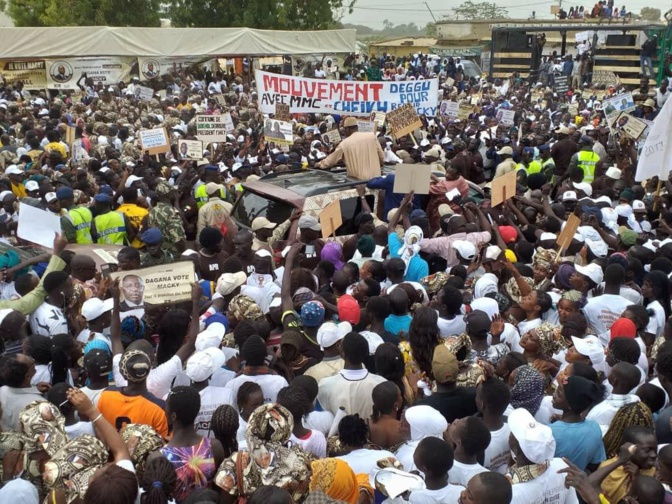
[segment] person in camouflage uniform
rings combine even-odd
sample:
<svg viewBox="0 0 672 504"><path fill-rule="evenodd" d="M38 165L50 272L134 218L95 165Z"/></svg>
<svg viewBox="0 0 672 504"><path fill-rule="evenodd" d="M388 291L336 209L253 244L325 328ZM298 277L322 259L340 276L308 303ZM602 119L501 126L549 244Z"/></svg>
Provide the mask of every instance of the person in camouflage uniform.
<svg viewBox="0 0 672 504"><path fill-rule="evenodd" d="M176 190L163 180L156 187L155 191L157 195L157 205L149 212L147 226L159 229L163 238L165 246L164 250L178 256L185 248L186 235L181 215L176 199Z"/></svg>

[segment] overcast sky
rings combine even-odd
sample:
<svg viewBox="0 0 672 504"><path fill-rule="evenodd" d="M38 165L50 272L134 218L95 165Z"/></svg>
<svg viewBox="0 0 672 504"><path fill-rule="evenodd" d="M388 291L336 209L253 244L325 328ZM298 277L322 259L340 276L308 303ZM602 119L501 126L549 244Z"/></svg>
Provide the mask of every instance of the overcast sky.
<svg viewBox="0 0 672 504"><path fill-rule="evenodd" d="M345 23L362 24L375 29L382 29L385 18L395 24L414 23L419 26L423 26L432 21L432 17L424 4L422 0L411 2L407 0L357 0L353 13L347 15L341 20ZM494 0L497 4L508 8L509 18L525 19L531 16L533 10L536 10L536 18L551 18L550 11L550 6L558 3L554 1L542 0L535 2L531 0L513 0L509 2L502 0ZM639 0L628 2L621 1L618 6L625 5L627 10L638 13L641 8L647 6L661 9L662 14L671 7L668 0ZM462 0L454 0L449 3L444 0L427 0L427 3L432 10L437 19L450 13L449 5L459 5ZM581 3L562 2L567 11L571 5L581 5L590 10L595 3ZM473 0L476 4L481 0Z"/></svg>

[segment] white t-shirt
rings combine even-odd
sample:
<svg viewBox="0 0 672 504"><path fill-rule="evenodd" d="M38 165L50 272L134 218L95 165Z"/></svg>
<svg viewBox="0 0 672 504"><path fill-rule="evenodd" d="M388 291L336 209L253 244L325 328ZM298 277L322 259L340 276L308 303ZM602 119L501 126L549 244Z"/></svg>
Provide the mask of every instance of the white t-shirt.
<svg viewBox="0 0 672 504"><path fill-rule="evenodd" d="M83 422L81 421L69 426L65 425L65 431L69 439L71 440L81 435L88 435L95 436L94 426L92 422Z"/></svg>
<svg viewBox="0 0 672 504"><path fill-rule="evenodd" d="M35 367L35 374L31 380L31 385L34 386L41 382L52 384L52 376L51 378L52 367L51 363L46 365L42 364L37 364ZM67 372L67 382L69 385L74 387L73 379L69 369Z"/></svg>
<svg viewBox="0 0 672 504"><path fill-rule="evenodd" d="M314 411L305 416L303 423L306 428L313 430L317 430L321 432L326 436L329 432L334 422L335 416L329 411Z"/></svg>
<svg viewBox="0 0 672 504"><path fill-rule="evenodd" d="M88 328L84 328L77 336L77 341L86 345L89 341L93 341L97 340L102 341L107 344L111 351L111 341L109 337L104 334L96 332L91 332Z"/></svg>
<svg viewBox="0 0 672 504"><path fill-rule="evenodd" d="M622 406L640 401L639 397L635 395L622 395L610 394L601 402L594 406L586 416L586 420L592 420L598 423L602 431L603 437L608 429L616 413Z"/></svg>
<svg viewBox="0 0 672 504"><path fill-rule="evenodd" d="M67 320L61 309L44 301L29 317L29 321L33 334L37 334L43 336L52 337L57 334L65 334L69 333Z"/></svg>
<svg viewBox="0 0 672 504"><path fill-rule="evenodd" d="M457 503L464 488L463 486L451 484L449 484L441 489L433 490L424 489L411 492L408 501L412 504L434 504Z"/></svg>
<svg viewBox="0 0 672 504"><path fill-rule="evenodd" d="M584 314L588 323L590 334L596 334L601 340L603 345L607 346L609 342L609 331L614 322L618 319L629 305L632 304L631 301L619 295L607 294L603 294L597 297L589 299L583 309Z"/></svg>
<svg viewBox="0 0 672 504"><path fill-rule="evenodd" d="M530 321L526 320L520 321L518 324L518 331L522 338L527 332L528 332L540 326L543 321L540 317L536 319Z"/></svg>
<svg viewBox="0 0 672 504"><path fill-rule="evenodd" d="M507 322L504 325L504 331L500 337L500 341L506 343L513 352L518 352L523 353L524 349L520 346L521 334L515 326Z"/></svg>
<svg viewBox="0 0 672 504"><path fill-rule="evenodd" d="M510 455L510 449L508 444L510 433L510 429L506 421L498 431L491 431L491 441L488 447L485 451L484 458L484 467L491 471L506 474Z"/></svg>
<svg viewBox="0 0 672 504"><path fill-rule="evenodd" d="M417 447L420 441L407 441L401 445L399 447L395 453L395 458L403 465L404 471L409 472L417 470L414 459L414 454Z"/></svg>
<svg viewBox="0 0 672 504"><path fill-rule="evenodd" d="M510 504L578 504L578 499L574 488L567 489L565 486L565 474L558 474L557 471L568 466L559 458L554 458L550 463L548 469L539 477L529 482L512 484L513 498Z"/></svg>
<svg viewBox="0 0 672 504"><path fill-rule="evenodd" d="M243 383L251 381L256 383L261 387L264 397L264 403L272 403L276 401L277 395L280 390L289 385L284 377L277 375L265 374L267 375L257 375L253 376L241 375L229 381L224 388L230 392L233 398L237 398L238 390ZM233 406L237 409L236 401L234 400Z"/></svg>
<svg viewBox="0 0 672 504"><path fill-rule="evenodd" d="M197 433L203 436L215 437L210 432L210 425L212 416L214 412L220 405L225 404L231 405L234 402L229 391L221 387L215 387L210 385L198 392L201 398L201 405L197 416L194 423Z"/></svg>
<svg viewBox="0 0 672 504"><path fill-rule="evenodd" d="M449 337L455 335L460 335L466 331L466 323L461 315L458 315L451 319L450 320L439 317L437 323L440 333L440 337Z"/></svg>
<svg viewBox="0 0 672 504"><path fill-rule="evenodd" d="M475 464L466 464L455 460L452 468L448 471L449 483L452 484L466 486L471 478L476 475L485 472L489 472L486 468L477 463Z"/></svg>
<svg viewBox="0 0 672 504"><path fill-rule="evenodd" d="M642 305L643 303L643 297L639 292L632 288L627 286L621 286L619 292L621 296L631 301L631 304ZM587 299L593 299L592 289L587 294ZM603 281L600 285L603 289L605 285Z"/></svg>
<svg viewBox="0 0 672 504"><path fill-rule="evenodd" d="M348 464L355 474L367 474L375 476L379 469L377 463L379 460L394 456L391 452L384 450L357 449L345 455L335 457L344 461Z"/></svg>
<svg viewBox="0 0 672 504"><path fill-rule="evenodd" d="M106 388L100 389L92 389L88 387L84 386L86 387L81 387L80 389L91 401L94 405L95 406L97 406L99 398L101 394L105 389Z"/></svg>
<svg viewBox="0 0 672 504"><path fill-rule="evenodd" d="M317 458L325 458L327 455L327 443L325 435L321 432L316 430L312 430L307 438L303 439L298 438L292 433L290 436L290 440L297 445L301 446L305 451L312 454Z"/></svg>
<svg viewBox="0 0 672 504"><path fill-rule="evenodd" d="M645 330L647 332L653 334L657 337L662 336L664 328L666 318L664 309L660 302L656 300L648 304L646 308L654 311L653 316L650 316L649 321Z"/></svg>
<svg viewBox="0 0 672 504"><path fill-rule="evenodd" d="M158 366L150 370L146 383L148 391L159 398L166 397L171 387L173 381L182 370L182 361L177 355L173 355L169 360ZM120 374L119 366L122 354L117 354L113 356L113 373L116 387L124 387L128 385L128 381Z"/></svg>
<svg viewBox="0 0 672 504"><path fill-rule="evenodd" d="M236 434L236 438L238 443L238 447L239 451L247 450L247 443L245 435L247 426L247 422L239 414L239 427Z"/></svg>

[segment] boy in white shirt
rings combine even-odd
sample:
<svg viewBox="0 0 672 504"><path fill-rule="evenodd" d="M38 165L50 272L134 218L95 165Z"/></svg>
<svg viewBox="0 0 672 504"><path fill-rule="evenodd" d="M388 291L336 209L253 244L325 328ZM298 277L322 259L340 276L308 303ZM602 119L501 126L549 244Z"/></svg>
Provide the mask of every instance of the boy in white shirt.
<svg viewBox="0 0 672 504"><path fill-rule="evenodd" d="M434 504L458 502L461 493L464 487L457 485L450 484L448 480L448 474L453 464L453 450L445 440L434 437L429 437L422 440L418 445L414 454L414 462L417 468L424 473L426 489L412 491L408 500L412 504Z"/></svg>
<svg viewBox="0 0 672 504"><path fill-rule="evenodd" d="M453 485L459 485L466 486L473 476L488 471L485 467L481 466L477 461L477 456L485 451L491 440L491 436L490 432L481 419L472 416L456 420L448 427L448 436L452 441L455 450L453 467L449 471L449 482Z"/></svg>
<svg viewBox="0 0 672 504"><path fill-rule="evenodd" d="M512 500L512 487L507 477L501 474L493 472L485 472L472 477L467 486L462 492L459 503L464 504L510 504Z"/></svg>

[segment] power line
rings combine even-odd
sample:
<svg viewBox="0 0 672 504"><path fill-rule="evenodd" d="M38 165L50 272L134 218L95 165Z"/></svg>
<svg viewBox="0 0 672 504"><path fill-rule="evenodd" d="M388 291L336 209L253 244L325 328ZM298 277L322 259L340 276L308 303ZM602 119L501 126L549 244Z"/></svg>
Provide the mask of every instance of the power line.
<svg viewBox="0 0 672 504"><path fill-rule="evenodd" d="M357 10L390 11L399 12L420 12L416 9L397 9L389 7L390 3L386 5L372 5L364 7L365 6L354 6L352 9ZM510 5L502 8L504 8L508 10L514 8L536 6L546 4L553 4L557 2L550 0L548 1L542 1L533 3L525 4ZM455 9L435 9L434 12L453 12Z"/></svg>

